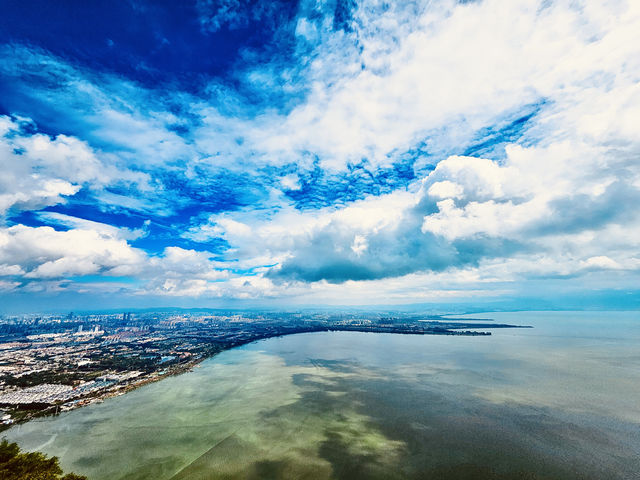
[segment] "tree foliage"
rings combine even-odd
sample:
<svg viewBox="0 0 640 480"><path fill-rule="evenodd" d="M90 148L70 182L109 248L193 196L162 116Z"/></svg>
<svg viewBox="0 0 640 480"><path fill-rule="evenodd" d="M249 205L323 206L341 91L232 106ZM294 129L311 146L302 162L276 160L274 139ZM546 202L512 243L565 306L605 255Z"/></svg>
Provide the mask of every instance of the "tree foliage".
<svg viewBox="0 0 640 480"><path fill-rule="evenodd" d="M57 456L49 458L45 455L39 452L22 452L16 443L11 443L4 439L0 443L0 479L5 480L87 480L86 477L70 473L63 476L63 472L59 465Z"/></svg>

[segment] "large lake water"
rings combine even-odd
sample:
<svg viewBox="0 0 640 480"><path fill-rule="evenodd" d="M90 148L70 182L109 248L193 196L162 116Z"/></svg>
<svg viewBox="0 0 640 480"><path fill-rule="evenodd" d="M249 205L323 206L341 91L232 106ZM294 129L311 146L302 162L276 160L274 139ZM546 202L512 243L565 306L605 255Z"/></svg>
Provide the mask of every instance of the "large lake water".
<svg viewBox="0 0 640 480"><path fill-rule="evenodd" d="M479 315L501 322L533 325L533 329L495 329L491 337L418 336L345 332L303 334L266 340L228 351L206 361L191 372L155 383L96 405L14 427L4 434L27 450L40 450L59 457L64 468L97 480L230 479L360 479L639 479L640 473L640 313L522 312Z"/></svg>

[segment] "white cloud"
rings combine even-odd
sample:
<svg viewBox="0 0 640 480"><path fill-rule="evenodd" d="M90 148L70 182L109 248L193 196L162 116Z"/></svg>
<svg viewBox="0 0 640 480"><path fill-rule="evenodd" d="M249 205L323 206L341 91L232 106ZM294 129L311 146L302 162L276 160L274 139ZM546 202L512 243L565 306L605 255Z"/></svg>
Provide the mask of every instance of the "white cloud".
<svg viewBox="0 0 640 480"><path fill-rule="evenodd" d="M604 134L617 127L632 132L636 116L623 99L636 93L640 48L634 40L640 22L637 2L583 2L578 5L561 1L544 4L531 0L504 3L497 0L488 0L481 2L444 2L428 8L415 8L411 18L400 6L383 11L376 1L362 1L356 11L353 34L345 37L342 32L334 34L343 40L332 43L330 38L318 47L318 55L309 67L311 91L307 100L284 116L268 115L253 128L246 128L245 139L272 162L297 161L308 151L316 155L324 168L340 170L364 157L374 165L384 165L393 160L392 152L405 150L443 127L456 130L446 142L469 141L471 135L506 112L532 102L546 100L549 110L557 113L569 108L577 108L594 95L604 97L589 102L601 104L589 115L582 114L571 119L571 123L580 123L585 133ZM354 57L350 45L356 42L362 53ZM545 128L545 133L556 137L560 132ZM365 68L352 71L353 64L364 64ZM612 115L617 116L613 126L609 121ZM380 40L390 40L384 47Z"/></svg>
<svg viewBox="0 0 640 480"><path fill-rule="evenodd" d="M67 276L95 274L109 274L112 269L124 266L136 266L142 263L145 256L143 252L129 246L125 240L111 233L80 229L57 231L50 227L28 227L21 224L0 230L0 264L18 265L25 273L24 278L59 278Z"/></svg>
<svg viewBox="0 0 640 480"><path fill-rule="evenodd" d="M120 169L99 159L95 152L86 142L62 134L55 137L40 133L27 133L23 127L30 125L27 119L13 119L0 115L0 204L0 216L11 208L33 210L64 202L66 197L75 195L84 185L98 191L109 184L126 183L145 184L147 179L146 175L125 169Z"/></svg>
<svg viewBox="0 0 640 480"><path fill-rule="evenodd" d="M355 235L353 242L351 246L351 250L357 255L361 255L368 247L368 243L366 237L362 235Z"/></svg>
<svg viewBox="0 0 640 480"><path fill-rule="evenodd" d="M436 198L457 198L461 197L464 191L463 187L457 183L447 180L435 182L429 187L428 193L431 197Z"/></svg>
<svg viewBox="0 0 640 480"><path fill-rule="evenodd" d="M602 255L601 256L591 257L581 262L584 267L589 268L614 269L613 270L621 269L622 267L619 263L606 256Z"/></svg>
<svg viewBox="0 0 640 480"><path fill-rule="evenodd" d="M302 212L288 206L284 206L271 215L265 215L261 212L249 211L210 216L207 222L193 227L182 236L202 242L215 237L222 237L231 244L232 250L228 253L238 260L237 265L241 268L251 268L279 263L286 259L295 249L326 229L331 228L349 235L350 241L354 241L354 231L358 239L354 244L360 253L366 249L365 235L382 231L397 224L404 210L414 204L416 200L414 193L398 191L392 194L369 198L355 202L342 209L327 208ZM347 250L352 248L348 245L344 245Z"/></svg>
<svg viewBox="0 0 640 480"><path fill-rule="evenodd" d="M144 229L132 229L117 227L111 225L55 212L45 212L37 213L38 218L46 222L74 229L85 230L90 230L115 238L119 238L127 240L135 240L148 235Z"/></svg>
<svg viewBox="0 0 640 480"><path fill-rule="evenodd" d="M14 276L21 275L25 273L23 269L18 265L5 264L1 264L3 265L0 265L0 276Z"/></svg>
<svg viewBox="0 0 640 480"><path fill-rule="evenodd" d="M0 291L3 292L9 292L16 289L20 284L19 282L13 282L2 280L0 280Z"/></svg>
<svg viewBox="0 0 640 480"><path fill-rule="evenodd" d="M216 269L220 264L211 260L211 255L207 252L183 249L179 247L168 247L163 251L163 255L151 258L147 267L151 272L157 271L158 275L165 278L169 277L194 279L195 278L206 281L224 279L229 277L228 271Z"/></svg>
<svg viewBox="0 0 640 480"><path fill-rule="evenodd" d="M283 189L293 191L301 189L300 180L297 174L291 174L284 176L280 179L280 183Z"/></svg>
<svg viewBox="0 0 640 480"><path fill-rule="evenodd" d="M230 278L230 273L218 262L213 262L209 253L168 246L161 255L150 256L141 250L130 246L126 240L132 237L131 231L97 223L65 218L66 223L74 223L77 228L65 231L57 231L50 227L28 227L20 224L0 230L0 276L13 277L19 282L2 280L13 288L19 287L24 291L61 291L65 289L76 290L90 288L82 282L63 284L60 280L69 277L95 275L126 277L135 276L141 285L118 284L119 288L142 294L157 290L159 285L175 286L163 289L170 294L180 286L180 292L186 289L193 293L196 285L214 286L214 282Z"/></svg>

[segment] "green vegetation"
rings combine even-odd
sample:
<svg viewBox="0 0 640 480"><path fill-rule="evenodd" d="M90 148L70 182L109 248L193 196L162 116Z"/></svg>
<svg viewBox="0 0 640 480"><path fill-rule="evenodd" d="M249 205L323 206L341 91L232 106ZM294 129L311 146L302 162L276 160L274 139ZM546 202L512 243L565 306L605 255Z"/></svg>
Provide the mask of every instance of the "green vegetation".
<svg viewBox="0 0 640 480"><path fill-rule="evenodd" d="M160 357L159 355L154 355L145 357L140 356L106 355L102 356L96 355L90 358L96 363L92 364L92 369L101 370L129 371L133 370L142 371L148 373L155 371Z"/></svg>
<svg viewBox="0 0 640 480"><path fill-rule="evenodd" d="M10 443L4 438L0 444L0 478L4 480L87 480L86 477L70 473L63 476L63 472L58 463L57 457L46 458L47 456L39 452L26 453L21 451L16 443Z"/></svg>
<svg viewBox="0 0 640 480"><path fill-rule="evenodd" d="M82 373L66 370L51 370L32 373L18 377L10 375L5 375L1 377L5 384L25 388L46 383L57 384L73 385L83 379Z"/></svg>

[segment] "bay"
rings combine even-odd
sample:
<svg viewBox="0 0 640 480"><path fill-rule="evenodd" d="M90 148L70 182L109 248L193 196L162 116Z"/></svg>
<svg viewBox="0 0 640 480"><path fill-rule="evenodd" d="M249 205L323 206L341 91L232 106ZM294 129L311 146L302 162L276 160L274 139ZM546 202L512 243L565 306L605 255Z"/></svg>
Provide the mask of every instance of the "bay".
<svg viewBox="0 0 640 480"><path fill-rule="evenodd" d="M528 478L551 479L634 479L640 469L640 321L638 312L508 312L477 315L505 323L533 325L532 329L496 329L487 337L422 336L345 332L302 334L265 340L224 352L203 362L191 372L151 384L117 398L52 417L38 419L8 430L4 435L27 450L39 450L59 457L63 468L97 480L116 479L163 480L232 478L387 479L399 478L486 479Z"/></svg>

